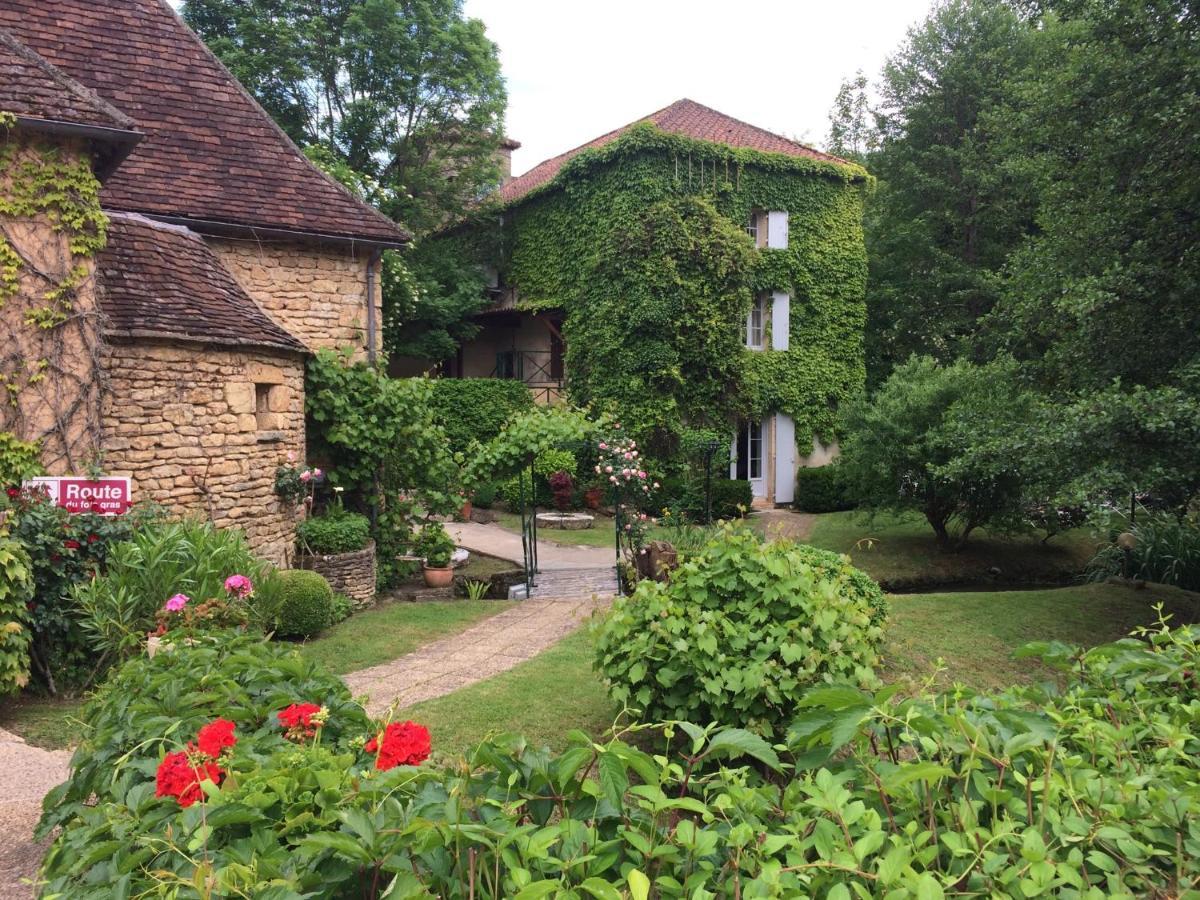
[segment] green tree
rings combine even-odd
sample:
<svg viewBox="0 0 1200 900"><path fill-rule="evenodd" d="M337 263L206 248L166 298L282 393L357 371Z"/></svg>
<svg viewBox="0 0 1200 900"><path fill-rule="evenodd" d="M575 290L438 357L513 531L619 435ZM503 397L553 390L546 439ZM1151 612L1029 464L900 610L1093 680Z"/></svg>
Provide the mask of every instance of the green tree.
<svg viewBox="0 0 1200 900"><path fill-rule="evenodd" d="M494 155L502 135L506 96L496 48L479 20L464 18L461 0L187 0L182 15L299 146L323 145L357 172L374 178L394 191L382 211L420 233L441 225L464 210L499 179Z"/></svg>
<svg viewBox="0 0 1200 900"><path fill-rule="evenodd" d="M879 135L873 121L873 115L869 107L866 76L860 68L852 79L844 77L829 114L830 129L826 144L827 151L843 158L865 165L870 155L878 146Z"/></svg>
<svg viewBox="0 0 1200 900"><path fill-rule="evenodd" d="M974 350L979 320L995 306L1004 262L1029 229L1032 216L1032 194L1020 159L1006 157L998 144L994 122L999 113L1015 102L1013 80L1027 66L1031 29L1008 4L982 0L949 0L938 5L924 22L911 30L905 43L883 68L877 122L880 132L880 149L869 156L868 167L880 180L866 217L870 275L868 293L868 378L877 384L893 366L915 352L946 360Z"/></svg>

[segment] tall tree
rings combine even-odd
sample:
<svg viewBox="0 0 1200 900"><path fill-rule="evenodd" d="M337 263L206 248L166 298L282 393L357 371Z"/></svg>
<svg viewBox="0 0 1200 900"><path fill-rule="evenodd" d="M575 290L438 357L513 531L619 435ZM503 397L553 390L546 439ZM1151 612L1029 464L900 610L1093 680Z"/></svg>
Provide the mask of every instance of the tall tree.
<svg viewBox="0 0 1200 900"><path fill-rule="evenodd" d="M1013 80L1028 62L1031 28L1009 5L988 0L945 0L917 27L883 69L878 119L880 149L869 156L868 166L880 181L866 218L870 264L868 347L869 381L877 384L895 364L918 352L946 361L973 349L979 320L995 306L1003 261L1031 226L1032 195L1019 160L1005 158L997 143L994 123L998 114L1014 102Z"/></svg>
<svg viewBox="0 0 1200 900"><path fill-rule="evenodd" d="M843 79L829 114L830 130L826 143L827 151L843 158L865 164L869 155L878 145L878 132L874 125L869 105L866 76L860 68L853 77Z"/></svg>
<svg viewBox="0 0 1200 900"><path fill-rule="evenodd" d="M392 191L384 212L421 234L459 215L499 179L495 156L502 134L506 97L496 46L486 35L481 21L463 16L462 0L187 0L182 15L300 146L322 145L360 174L373 177Z"/></svg>

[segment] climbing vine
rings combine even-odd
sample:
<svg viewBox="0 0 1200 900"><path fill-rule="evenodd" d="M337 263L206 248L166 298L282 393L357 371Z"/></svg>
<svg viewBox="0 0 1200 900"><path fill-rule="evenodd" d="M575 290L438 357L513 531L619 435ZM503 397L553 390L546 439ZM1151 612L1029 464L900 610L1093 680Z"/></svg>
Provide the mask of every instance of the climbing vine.
<svg viewBox="0 0 1200 900"><path fill-rule="evenodd" d="M838 407L861 389L865 377L863 341L866 258L861 225L862 199L870 177L858 166L753 151L687 139L644 123L601 148L583 152L566 163L554 179L486 221L503 222L503 278L517 288L522 309L563 308L571 400L613 406L636 432L665 437L664 452L685 426L719 426L739 416L760 417L776 410L794 417L798 444L836 437ZM743 324L754 294L775 291L790 294L789 350L748 351L743 347ZM743 229L753 211L787 210L790 240L788 248L755 250Z"/></svg>
<svg viewBox="0 0 1200 900"><path fill-rule="evenodd" d="M41 444L44 463L78 470L100 447L101 404L104 381L99 313L95 302L93 257L105 246L107 221L100 207L99 186L87 153L68 145L49 145L13 132L15 118L0 114L0 322L11 337L0 350L0 429Z"/></svg>

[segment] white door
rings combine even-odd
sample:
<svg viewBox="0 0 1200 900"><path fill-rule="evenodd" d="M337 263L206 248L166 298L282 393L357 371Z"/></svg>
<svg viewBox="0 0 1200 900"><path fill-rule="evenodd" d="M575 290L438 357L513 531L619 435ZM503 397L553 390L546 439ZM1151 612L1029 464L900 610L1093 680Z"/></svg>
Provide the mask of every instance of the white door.
<svg viewBox="0 0 1200 900"><path fill-rule="evenodd" d="M775 493L774 500L776 504L790 503L794 500L796 465L795 427L793 418L779 412L775 417L774 437L775 441Z"/></svg>
<svg viewBox="0 0 1200 900"><path fill-rule="evenodd" d="M750 481L753 496L757 498L766 497L766 478L764 454L763 422L743 422L740 426L734 441L734 450L730 468L730 478Z"/></svg>

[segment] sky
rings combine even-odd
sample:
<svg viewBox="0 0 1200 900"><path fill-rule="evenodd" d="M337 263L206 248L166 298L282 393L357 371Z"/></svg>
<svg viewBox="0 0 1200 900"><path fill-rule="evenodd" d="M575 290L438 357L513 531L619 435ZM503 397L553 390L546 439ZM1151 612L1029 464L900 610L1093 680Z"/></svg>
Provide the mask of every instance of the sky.
<svg viewBox="0 0 1200 900"><path fill-rule="evenodd" d="M720 0L465 0L466 15L483 20L490 37L499 45L509 96L506 134L523 144L513 155L513 174L520 174L542 161L686 97L761 127L814 145L827 136L829 109L843 77L861 68L873 82L886 58L902 42L909 27L925 16L931 0Z"/></svg>

